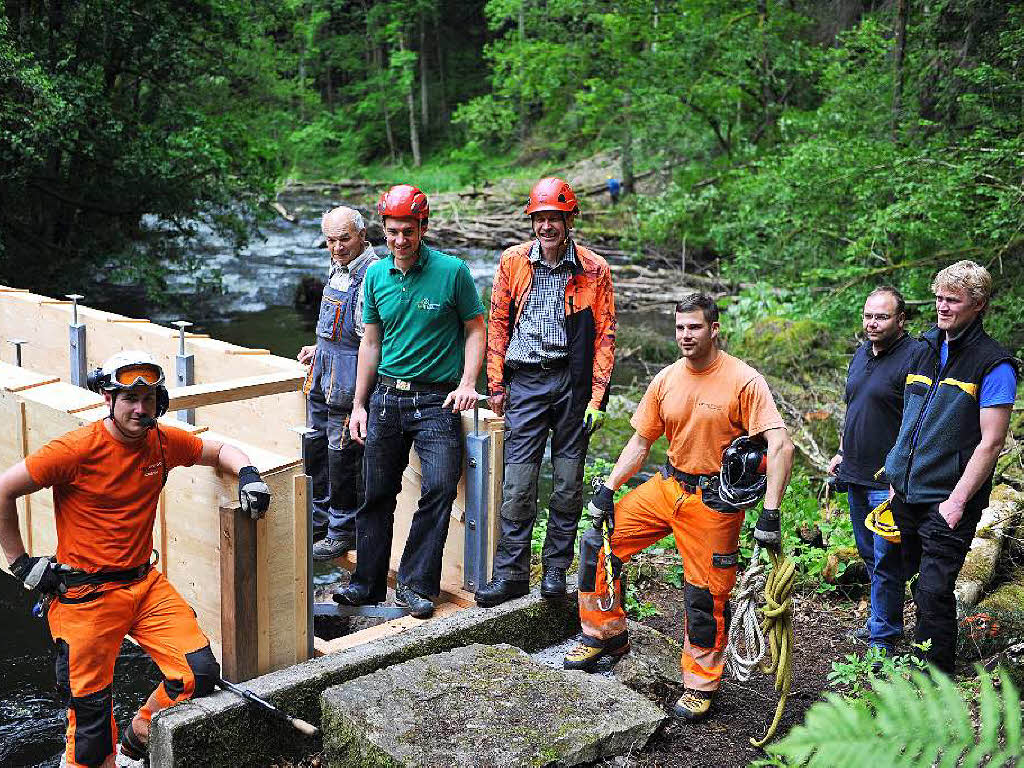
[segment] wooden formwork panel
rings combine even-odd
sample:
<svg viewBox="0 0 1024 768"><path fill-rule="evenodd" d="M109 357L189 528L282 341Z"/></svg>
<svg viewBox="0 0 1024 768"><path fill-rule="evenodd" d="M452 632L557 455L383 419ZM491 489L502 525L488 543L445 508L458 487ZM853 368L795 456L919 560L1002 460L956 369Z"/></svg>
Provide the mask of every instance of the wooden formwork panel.
<svg viewBox="0 0 1024 768"><path fill-rule="evenodd" d="M19 337L29 340L22 350L23 364L27 369L57 375L66 380L70 379L69 327L72 317L71 303L28 292L10 290L0 285L0 334L6 338ZM299 442L291 428L305 425L305 402L297 386L294 392L270 395L256 399L208 406L201 411L201 421L215 431L244 440L254 438L244 428L254 419L259 419L259 444L266 449L288 456L299 456ZM86 355L88 369L97 367L112 354L127 349L139 349L151 353L172 380L179 346L177 330L151 323L143 319L130 318L79 305L78 320L87 326ZM195 384L212 383L243 377L289 372L301 377L306 370L296 361L209 338L201 334L188 336L186 352L195 356Z"/></svg>

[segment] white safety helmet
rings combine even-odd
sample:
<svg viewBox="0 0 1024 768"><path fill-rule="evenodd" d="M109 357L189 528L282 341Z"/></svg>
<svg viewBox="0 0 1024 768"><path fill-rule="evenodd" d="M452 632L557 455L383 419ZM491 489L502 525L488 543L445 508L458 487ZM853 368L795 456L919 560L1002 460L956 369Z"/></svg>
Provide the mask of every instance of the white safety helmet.
<svg viewBox="0 0 1024 768"><path fill-rule="evenodd" d="M141 351L127 350L115 354L106 360L101 368L94 372L96 381L95 391L112 391L126 389L140 385L159 387L165 383L165 376L162 368L150 354Z"/></svg>

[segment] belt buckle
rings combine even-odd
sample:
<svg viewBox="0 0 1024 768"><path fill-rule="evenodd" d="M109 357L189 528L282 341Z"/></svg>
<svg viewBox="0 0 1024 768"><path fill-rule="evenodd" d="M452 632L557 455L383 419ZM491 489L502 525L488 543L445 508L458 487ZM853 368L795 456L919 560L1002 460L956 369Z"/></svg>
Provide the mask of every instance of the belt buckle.
<svg viewBox="0 0 1024 768"><path fill-rule="evenodd" d="M709 476L705 475L701 475L697 484L701 489L705 489L709 486L710 480Z"/></svg>
<svg viewBox="0 0 1024 768"><path fill-rule="evenodd" d="M412 387L412 383L408 381L401 380L395 379L395 389L403 391L409 391Z"/></svg>

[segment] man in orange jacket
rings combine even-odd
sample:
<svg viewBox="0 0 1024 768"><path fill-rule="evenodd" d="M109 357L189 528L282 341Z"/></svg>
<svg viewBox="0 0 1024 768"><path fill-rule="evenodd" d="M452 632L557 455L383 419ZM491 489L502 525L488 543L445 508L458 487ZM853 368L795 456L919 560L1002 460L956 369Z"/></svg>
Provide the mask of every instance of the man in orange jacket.
<svg viewBox="0 0 1024 768"><path fill-rule="evenodd" d="M501 514L501 534L494 560L494 578L475 593L478 605L489 607L528 592L531 534L537 511L537 480L549 430L553 476L547 528L542 557L543 575L541 595L551 598L566 595L566 571L573 559L577 527L583 507L583 469L589 436L603 421L613 363L616 320L610 269L603 258L572 240L571 229L579 208L571 186L560 178L544 178L533 187L524 213L531 216L535 240L508 248L501 256L494 280L488 331L487 367L491 408L506 419L505 470Z"/></svg>
<svg viewBox="0 0 1024 768"><path fill-rule="evenodd" d="M674 708L675 715L690 721L705 717L722 675L729 620L728 598L735 583L739 552L738 539L744 518L743 508L754 505L763 492L764 504L753 537L764 546L779 550L781 539L779 508L792 468L793 445L764 378L746 363L718 349L719 314L713 298L696 292L675 306L676 339L682 357L654 377L630 423L636 431L623 449L610 475L594 494L590 510L612 521L611 550L613 584L607 584L603 551L597 558L596 570L581 563L579 603L583 642L564 656L565 668L591 670L602 656L620 656L629 650L621 573L624 563L638 552L672 533L684 567L685 630L681 663L685 690ZM668 460L660 472L613 504L613 494L645 464L653 442L663 435L669 439ZM760 466L766 449L740 448L740 472L719 472L727 455L731 461L739 445L767 444L767 478ZM745 480L747 457L753 455L755 481Z"/></svg>
<svg viewBox="0 0 1024 768"><path fill-rule="evenodd" d="M51 601L47 618L57 651L56 669L58 690L68 705L67 743L61 766L141 766L145 764L151 717L159 710L186 699L211 693L221 670L191 608L150 561L157 502L169 471L176 466L208 465L239 476L239 502L254 517L262 517L270 503L270 492L245 454L233 446L199 438L175 427L157 424L156 418L167 410L168 396L161 367L145 352L121 352L109 359L92 379L95 390L103 392L110 414L52 441L0 475L0 543L13 574ZM160 668L164 678L125 730L115 756L117 729L112 710L113 665L126 635L131 635ZM56 558L28 556L20 534L15 499L52 485L58 544Z"/></svg>

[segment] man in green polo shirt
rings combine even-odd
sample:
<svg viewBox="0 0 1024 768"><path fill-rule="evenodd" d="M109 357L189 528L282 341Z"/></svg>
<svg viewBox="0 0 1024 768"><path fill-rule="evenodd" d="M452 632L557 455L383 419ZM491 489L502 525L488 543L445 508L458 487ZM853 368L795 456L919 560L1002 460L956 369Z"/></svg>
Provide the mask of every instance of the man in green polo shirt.
<svg viewBox="0 0 1024 768"><path fill-rule="evenodd" d="M365 501L357 513L357 565L350 584L333 596L340 604L359 605L385 600L396 502L411 447L415 447L421 463L421 493L398 572L395 602L409 607L413 616L424 618L433 614L432 596L439 594L442 555L461 470L463 446L460 411L474 407L477 399L476 384L486 347L484 309L467 266L461 260L421 244L430 209L425 195L416 187L401 184L383 194L378 205L390 255L368 268L364 282L364 332L359 351L356 388L350 427L353 437L364 444Z"/></svg>

